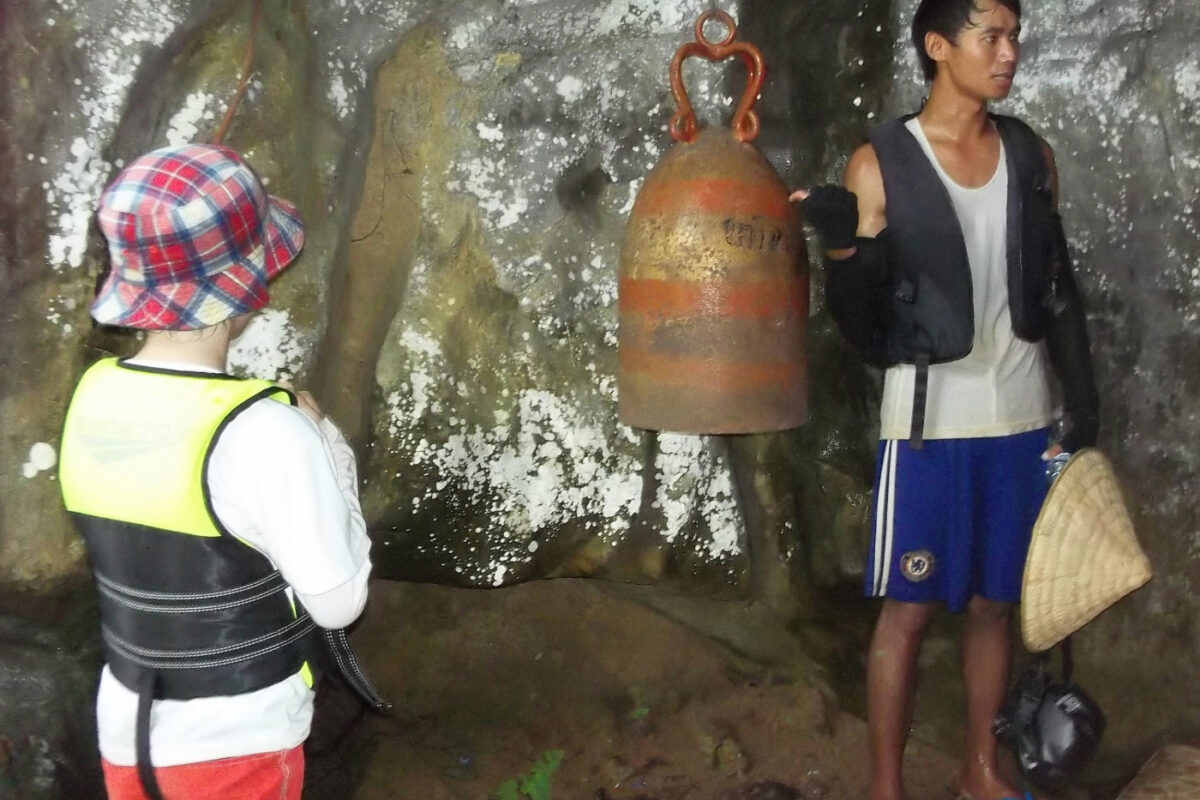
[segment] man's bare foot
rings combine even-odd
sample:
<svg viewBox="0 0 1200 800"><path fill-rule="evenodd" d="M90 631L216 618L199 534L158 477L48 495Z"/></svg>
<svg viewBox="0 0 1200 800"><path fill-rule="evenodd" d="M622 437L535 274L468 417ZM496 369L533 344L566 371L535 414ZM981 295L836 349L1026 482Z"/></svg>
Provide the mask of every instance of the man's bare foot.
<svg viewBox="0 0 1200 800"><path fill-rule="evenodd" d="M1000 776L995 768L984 764L973 764L963 774L959 788L960 796L966 800L1007 800L1011 798L1018 800L1022 800L1026 795Z"/></svg>
<svg viewBox="0 0 1200 800"><path fill-rule="evenodd" d="M1013 788L1005 782L997 782L990 790L977 787L971 788L964 782L959 789L959 800L1024 800L1035 797L1023 791Z"/></svg>

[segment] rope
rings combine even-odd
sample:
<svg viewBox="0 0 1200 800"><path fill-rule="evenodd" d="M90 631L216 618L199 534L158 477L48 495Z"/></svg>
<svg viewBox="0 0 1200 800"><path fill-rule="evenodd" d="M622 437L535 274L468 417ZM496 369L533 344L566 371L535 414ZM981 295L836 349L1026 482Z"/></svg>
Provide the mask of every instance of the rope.
<svg viewBox="0 0 1200 800"><path fill-rule="evenodd" d="M223 119L213 139L213 144L220 145L228 131L237 108L246 90L249 80L255 52L255 44L257 29L262 9L262 0L254 0L252 11L249 39L241 70L240 81Z"/></svg>

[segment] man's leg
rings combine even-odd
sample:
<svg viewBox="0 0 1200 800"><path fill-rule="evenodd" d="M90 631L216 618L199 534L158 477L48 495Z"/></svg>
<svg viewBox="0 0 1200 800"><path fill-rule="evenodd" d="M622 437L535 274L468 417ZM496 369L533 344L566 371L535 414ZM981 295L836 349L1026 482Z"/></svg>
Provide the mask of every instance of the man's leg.
<svg viewBox="0 0 1200 800"><path fill-rule="evenodd" d="M1003 701L1009 681L1011 654L1011 604L991 601L975 595L968 604L962 647L963 670L967 701L967 722L965 760L960 789L964 795L975 800L996 800L1019 795L1011 784L1002 779L997 768L997 742L992 730L992 722Z"/></svg>
<svg viewBox="0 0 1200 800"><path fill-rule="evenodd" d="M903 754L912 718L919 647L936 607L930 603L911 603L885 599L871 642L867 662L868 723L871 763L870 800L900 800L904 797L902 781Z"/></svg>

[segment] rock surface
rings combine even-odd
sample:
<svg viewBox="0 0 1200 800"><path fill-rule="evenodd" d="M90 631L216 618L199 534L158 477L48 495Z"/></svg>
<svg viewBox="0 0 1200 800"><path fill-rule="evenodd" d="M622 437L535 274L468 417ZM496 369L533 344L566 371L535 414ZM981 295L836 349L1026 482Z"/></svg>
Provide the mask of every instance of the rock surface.
<svg viewBox="0 0 1200 800"><path fill-rule="evenodd" d="M341 691L330 691L319 704L305 797L309 800L341 800L351 788L359 800L492 798L506 781L540 772L550 781L547 797L580 800L846 800L866 796L866 727L862 720L837 708L817 689L713 647L710 639L645 608L605 581L565 579L484 591L392 582L378 585L372 601L380 612L366 620L351 636L367 670L396 708L392 717L358 716ZM911 797L951 800L956 761L922 739L913 743L908 774Z"/></svg>
<svg viewBox="0 0 1200 800"><path fill-rule="evenodd" d="M43 615L32 615L0 603L0 800L52 800L95 797L100 780L100 768L96 745L95 715L91 712L101 659L94 631L97 623L86 602L73 594L40 599Z"/></svg>

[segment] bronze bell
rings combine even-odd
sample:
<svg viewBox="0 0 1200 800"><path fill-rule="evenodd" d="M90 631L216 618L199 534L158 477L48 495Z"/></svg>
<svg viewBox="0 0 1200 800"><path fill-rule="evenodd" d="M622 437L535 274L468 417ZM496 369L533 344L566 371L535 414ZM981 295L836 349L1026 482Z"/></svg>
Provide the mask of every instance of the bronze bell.
<svg viewBox="0 0 1200 800"><path fill-rule="evenodd" d="M806 331L808 308L807 254L798 218L782 181L753 142L759 131L759 118L752 108L764 81L762 52L747 42L735 42L736 24L726 12L710 9L695 22L695 41L683 45L672 59L670 80L678 109L668 126L675 143L649 174L637 196L625 231L620 260L618 351L618 403L620 420L638 428L700 434L721 434L777 431L801 426L808 418ZM682 82L682 62L694 54L715 62L735 54L748 67L748 83L729 130L699 127ZM703 35L704 24L715 17L728 27L726 38L714 44Z"/></svg>

